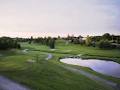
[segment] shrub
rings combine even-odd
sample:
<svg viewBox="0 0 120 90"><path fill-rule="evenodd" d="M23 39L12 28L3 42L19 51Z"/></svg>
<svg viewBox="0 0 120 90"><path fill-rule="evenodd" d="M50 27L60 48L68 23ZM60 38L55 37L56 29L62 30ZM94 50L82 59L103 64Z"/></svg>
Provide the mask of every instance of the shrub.
<svg viewBox="0 0 120 90"><path fill-rule="evenodd" d="M111 49L115 47L107 40L100 40L98 44L98 47L104 49Z"/></svg>

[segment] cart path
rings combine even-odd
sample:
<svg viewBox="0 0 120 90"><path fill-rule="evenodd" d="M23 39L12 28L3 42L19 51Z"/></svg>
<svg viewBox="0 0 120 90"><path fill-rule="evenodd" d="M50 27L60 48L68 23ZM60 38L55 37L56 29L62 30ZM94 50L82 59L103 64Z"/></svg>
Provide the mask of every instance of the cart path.
<svg viewBox="0 0 120 90"><path fill-rule="evenodd" d="M25 86L11 80L3 76L0 76L0 90L31 90L29 88Z"/></svg>

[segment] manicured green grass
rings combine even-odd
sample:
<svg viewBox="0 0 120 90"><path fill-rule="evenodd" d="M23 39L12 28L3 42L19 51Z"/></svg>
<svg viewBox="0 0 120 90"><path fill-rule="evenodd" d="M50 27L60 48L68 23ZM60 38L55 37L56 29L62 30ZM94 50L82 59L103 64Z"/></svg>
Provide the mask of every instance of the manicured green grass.
<svg viewBox="0 0 120 90"><path fill-rule="evenodd" d="M55 63L56 62L46 61L44 58L47 56L43 54L45 53L39 52L35 52L35 55L34 52L29 52L28 54L18 55L13 56L9 55L1 58L3 59L0 60L0 74L4 75L10 78L28 86L34 90L106 90L109 88L104 87L101 85L89 79L82 75L78 75L68 71L64 69ZM37 53L39 56L40 57L38 62L36 63L28 63L27 60L33 58ZM52 59L58 58L54 56L54 58Z"/></svg>
<svg viewBox="0 0 120 90"><path fill-rule="evenodd" d="M4 56L0 57L0 74L8 77L21 83L26 85L34 90L109 90L109 88L101 85L100 83L97 83L82 75L78 74L76 74L65 69L60 66L62 63L59 62L59 57L61 57L69 55L73 55L84 54L84 57L93 58L99 58L99 57L103 58L114 59L115 61L120 63L120 55L119 57L120 51L118 50L101 50L97 48L89 47L78 45L70 44L66 45L65 42L66 41L61 40L60 42L60 40L56 42L56 50L53 51L46 46L37 44L35 44L21 43L22 47L22 49L28 49L30 50L26 53L23 53L22 50L18 50L0 51L3 55ZM89 69L82 67L76 67L75 65L75 68L80 68L84 70L89 72L107 79L109 79L116 82L119 82L119 79L114 78L105 76L103 76ZM36 58L37 55L40 58L34 63L28 63L27 60ZM53 58L50 60L45 60L45 57L47 57L47 53L51 53L53 54Z"/></svg>
<svg viewBox="0 0 120 90"><path fill-rule="evenodd" d="M115 49L109 50L103 50L96 47L88 47L83 45L82 47L82 45L70 44L66 45L65 42L66 41L63 41L59 40L61 41L57 41L56 45L56 49L55 51L51 51L47 46L40 45L38 44L34 44L30 45L26 43L22 43L22 44L24 47L25 48L32 48L34 50L38 50L43 52L56 53L66 54L70 54L74 55L83 54L84 57L82 58L91 58L106 59L113 60L119 63L120 63L120 50Z"/></svg>
<svg viewBox="0 0 120 90"><path fill-rule="evenodd" d="M115 49L111 50L102 50L96 47L88 47L79 45L71 44L66 45L65 41L61 40L58 40L56 44L56 50L54 51L49 51L51 50L47 47L48 48L43 48L41 49L40 45L36 46L37 47L32 49L36 49L44 52L48 52L56 54L56 58L55 59L58 57L60 57L59 54L64 54L64 56L70 55L74 55L83 54L82 57L83 58L94 58L106 60L112 60L116 62L120 63L120 50ZM82 67L82 69L89 71L94 74L96 75L100 75L102 77L106 79L111 80L115 82L120 83L120 79L107 76L103 75L93 71L90 69ZM26 45L28 47L29 47L27 43ZM31 45L33 46L36 44ZM54 59L53 61L55 61Z"/></svg>

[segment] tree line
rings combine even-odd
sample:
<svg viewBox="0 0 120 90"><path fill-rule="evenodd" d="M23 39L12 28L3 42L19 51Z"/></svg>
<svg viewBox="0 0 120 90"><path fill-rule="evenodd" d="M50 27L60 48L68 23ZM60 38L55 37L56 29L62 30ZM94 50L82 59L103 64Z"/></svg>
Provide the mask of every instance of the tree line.
<svg viewBox="0 0 120 90"><path fill-rule="evenodd" d="M47 37L41 37L33 38L33 36L29 37L31 38L14 38L19 42L28 42L29 44L36 43L41 45L45 45L51 48L52 49L56 48L55 47L55 42L57 38Z"/></svg>
<svg viewBox="0 0 120 90"><path fill-rule="evenodd" d="M0 50L10 49L15 48L16 48L20 49L21 47L17 40L9 37L1 37L0 40Z"/></svg>
<svg viewBox="0 0 120 90"><path fill-rule="evenodd" d="M104 49L111 49L115 48L120 49L120 35L111 35L108 33L106 33L101 36L89 36L89 35L86 37L84 37L80 35L77 37L76 38L73 34L72 36L68 35L68 36L63 38L63 37L58 36L57 38L47 37L43 37L33 38L31 35L31 38L18 38L2 37L0 39L0 49L4 49L2 50L6 49L17 48L21 48L20 44L18 43L21 42L28 42L29 44L36 43L41 45L45 45L51 48L52 49L56 48L55 47L55 43L57 39L63 39L71 43L84 45L89 46L98 47Z"/></svg>
<svg viewBox="0 0 120 90"><path fill-rule="evenodd" d="M89 39L88 45L91 46L95 46L93 47L98 46L99 48L106 49L114 49L115 48L120 49L120 36L118 35L111 35L108 33L106 33L101 36L90 36L92 37L88 36L87 35L86 41L88 41Z"/></svg>
<svg viewBox="0 0 120 90"><path fill-rule="evenodd" d="M31 43L35 43L48 46L52 49L56 48L55 47L55 42L56 38L48 37L43 37L33 38L32 35L30 39L28 39L28 43L31 44Z"/></svg>
<svg viewBox="0 0 120 90"><path fill-rule="evenodd" d="M106 33L101 36L89 36L89 35L84 39L82 38L85 38L81 36L81 35L77 37L76 38L73 34L72 36L68 35L67 38L63 38L66 40L69 40L71 43L84 45L89 46L98 47L103 49L107 49L120 48L120 35L111 35L108 33Z"/></svg>

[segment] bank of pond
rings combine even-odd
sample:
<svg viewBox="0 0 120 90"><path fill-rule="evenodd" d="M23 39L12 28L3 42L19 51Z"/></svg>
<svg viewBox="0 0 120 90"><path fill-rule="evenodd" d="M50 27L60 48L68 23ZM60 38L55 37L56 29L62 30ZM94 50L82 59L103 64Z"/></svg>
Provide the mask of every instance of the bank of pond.
<svg viewBox="0 0 120 90"><path fill-rule="evenodd" d="M77 57L68 57L64 58L60 58L60 62L66 63L67 64L76 65L80 66L87 67L99 73L110 76L118 78L120 78L120 64L113 61L104 60L94 59L84 59Z"/></svg>

